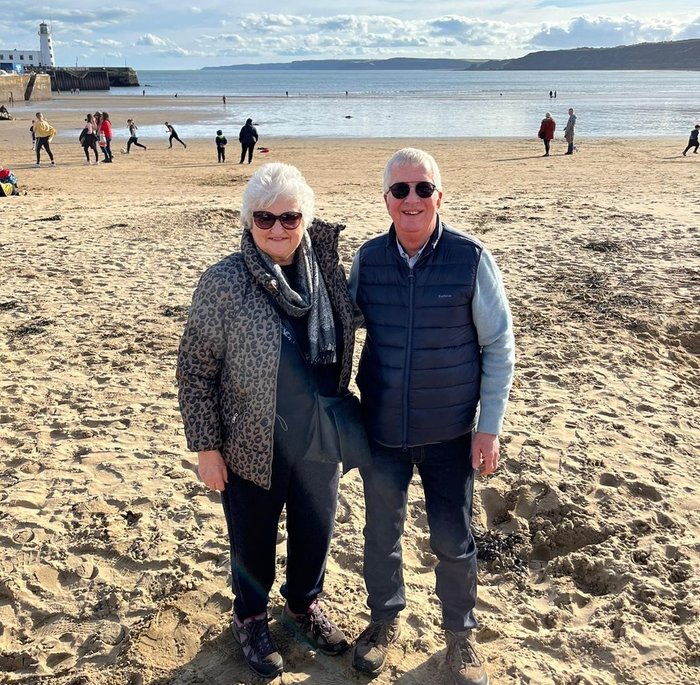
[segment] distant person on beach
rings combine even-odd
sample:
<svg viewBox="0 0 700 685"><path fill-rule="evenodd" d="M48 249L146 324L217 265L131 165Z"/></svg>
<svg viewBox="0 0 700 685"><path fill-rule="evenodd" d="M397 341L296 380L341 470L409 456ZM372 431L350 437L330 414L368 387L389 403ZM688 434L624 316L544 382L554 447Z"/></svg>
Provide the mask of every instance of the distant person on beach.
<svg viewBox="0 0 700 685"><path fill-rule="evenodd" d="M430 536L430 546L437 559L434 590L441 604L450 682L460 685L487 685L489 679L475 644L477 585L477 550L471 529L474 477L494 473L499 462L499 440L514 369L514 339L511 315L501 275L490 252L474 238L444 223L438 213L443 195L440 170L433 157L420 149L406 148L395 153L384 169L384 200L392 222L387 233L365 242L353 260L349 287L363 315L367 333L356 376L372 454L371 463L360 468L364 488L365 512L363 571L371 620L355 644L353 667L374 677L384 669L389 648L400 636L400 614L406 607L401 544L407 511L408 491L415 470L420 475Z"/></svg>
<svg viewBox="0 0 700 685"><path fill-rule="evenodd" d="M132 144L145 150L147 150L146 146L138 142L138 137L137 133L138 127L132 118L127 119L127 124L130 136L127 142L126 154L129 154Z"/></svg>
<svg viewBox="0 0 700 685"><path fill-rule="evenodd" d="M694 148L694 153L697 154L700 143L699 138L700 128L700 124L696 124L694 128L691 130L689 139L688 144L682 154L686 157L688 150Z"/></svg>
<svg viewBox="0 0 700 685"><path fill-rule="evenodd" d="M112 132L112 126L108 112L103 112L99 129L100 133L100 141L105 144L100 146L105 158L102 163L113 163L113 156L111 148Z"/></svg>
<svg viewBox="0 0 700 685"><path fill-rule="evenodd" d="M169 148L173 147L172 141L176 140L187 149L187 146L179 137L174 127L166 121L164 124L169 134Z"/></svg>
<svg viewBox="0 0 700 685"><path fill-rule="evenodd" d="M249 165L252 161L254 148L259 138L257 130L253 123L251 118L247 118L245 125L241 129L239 135L239 141L241 144L241 155L239 164L243 164L245 157L247 153Z"/></svg>
<svg viewBox="0 0 700 685"><path fill-rule="evenodd" d="M88 113L85 119L85 125L81 133L80 140L86 159L87 165L91 164L89 152L92 150L94 154L94 163L99 164L99 157L97 147L97 129L95 125L94 115Z"/></svg>
<svg viewBox="0 0 700 685"><path fill-rule="evenodd" d="M41 112L36 112L36 120L33 126L34 132L36 136L36 167L41 166L41 149L45 149L51 161L51 166L55 165L54 156L50 148L50 143L57 132L55 128L48 123Z"/></svg>
<svg viewBox="0 0 700 685"><path fill-rule="evenodd" d="M549 92L549 97L552 98L553 96L553 92L551 89Z"/></svg>
<svg viewBox="0 0 700 685"><path fill-rule="evenodd" d="M198 453L198 476L211 491L221 494L230 543L231 578L234 596L231 630L251 671L263 678L274 678L284 670L284 661L269 630L268 604L276 573L280 513L286 507L286 570L281 592L287 601L278 620L291 633L325 655L340 656L350 645L320 602L335 517L340 469L337 454L312 450L323 421L317 409L320 395L328 399L346 397L351 376L354 339L354 309L338 254L339 225L314 220L314 194L297 168L284 163L263 164L252 176L243 194L240 212L242 231L241 248L204 272L195 291L179 349L177 373L179 402L188 448ZM324 427L336 433L335 422Z"/></svg>
<svg viewBox="0 0 700 685"><path fill-rule="evenodd" d="M225 107L226 103L226 96L224 96L226 95L222 96L222 102Z"/></svg>
<svg viewBox="0 0 700 685"><path fill-rule="evenodd" d="M0 119L12 120L12 116L4 105L0 105Z"/></svg>
<svg viewBox="0 0 700 685"><path fill-rule="evenodd" d="M216 135L215 141L217 152L217 159L218 163L225 163L225 150L227 143L227 139L223 134L222 130L217 130Z"/></svg>
<svg viewBox="0 0 700 685"><path fill-rule="evenodd" d="M577 119L573 108L569 108L568 112L569 116L564 131L564 137L568 144L566 155L571 155L574 151L574 131Z"/></svg>
<svg viewBox="0 0 700 685"><path fill-rule="evenodd" d="M551 141L554 137L556 126L556 122L548 111L542 121L538 133L538 137L543 141L545 150L544 156L550 156L550 145Z"/></svg>

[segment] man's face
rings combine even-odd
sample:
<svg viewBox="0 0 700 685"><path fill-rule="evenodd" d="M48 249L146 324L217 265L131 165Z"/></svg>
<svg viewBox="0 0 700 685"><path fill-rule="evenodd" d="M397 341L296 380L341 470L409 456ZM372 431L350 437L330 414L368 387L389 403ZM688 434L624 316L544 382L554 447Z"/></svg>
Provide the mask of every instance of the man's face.
<svg viewBox="0 0 700 685"><path fill-rule="evenodd" d="M570 108L568 111L569 115L573 115L574 111L573 108Z"/></svg>
<svg viewBox="0 0 700 685"><path fill-rule="evenodd" d="M408 165L394 167L391 173L389 186L400 182L409 184L410 188L409 194L403 199L396 199L389 190L384 196L388 212L392 219L400 242L408 254L412 256L425 244L435 227L438 210L441 204L442 192L436 188L431 197L425 198L419 197L416 193L415 184L424 181L434 183L432 173L420 166Z"/></svg>

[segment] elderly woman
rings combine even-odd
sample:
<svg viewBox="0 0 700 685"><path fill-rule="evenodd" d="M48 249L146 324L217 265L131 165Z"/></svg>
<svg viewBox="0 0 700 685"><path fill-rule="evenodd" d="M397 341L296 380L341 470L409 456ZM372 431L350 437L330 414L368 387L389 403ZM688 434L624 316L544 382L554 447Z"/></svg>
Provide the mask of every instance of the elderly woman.
<svg viewBox="0 0 700 685"><path fill-rule="evenodd" d="M556 127L556 123L549 112L547 112L544 119L541 122L538 133L538 137L543 141L545 152L543 156L550 156L550 145L551 141L554 137Z"/></svg>
<svg viewBox="0 0 700 685"><path fill-rule="evenodd" d="M331 656L343 653L349 646L344 634L328 617L317 598L321 594L335 514L339 471L337 460L317 460L311 447L317 427L317 395L332 397L346 392L351 372L353 345L353 309L337 250L340 227L313 220L314 195L301 173L293 166L274 162L261 167L251 178L243 194L241 213L243 232L240 250L205 271L195 292L178 358L179 399L189 449L198 453L200 479L213 491L220 491L230 539L234 612L232 630L253 673L271 678L283 671L283 661L268 630L267 604L275 575L276 544L281 510L286 506L287 548L286 581L280 589L286 601L280 622L315 648Z"/></svg>

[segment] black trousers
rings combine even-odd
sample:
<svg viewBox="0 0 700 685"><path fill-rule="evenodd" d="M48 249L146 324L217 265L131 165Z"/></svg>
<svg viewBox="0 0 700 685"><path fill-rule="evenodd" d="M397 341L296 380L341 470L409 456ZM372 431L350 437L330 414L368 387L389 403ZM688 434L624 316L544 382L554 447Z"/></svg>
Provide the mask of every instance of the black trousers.
<svg viewBox="0 0 700 685"><path fill-rule="evenodd" d="M50 148L49 141L49 137L37 137L36 142L36 160L38 165L40 162L40 150L44 147L49 157L52 162L54 161L54 157Z"/></svg>
<svg viewBox="0 0 700 685"><path fill-rule="evenodd" d="M138 143L138 137L134 136L132 136L128 139L127 146L127 153L130 152L130 148L132 144L136 146L141 148L146 149L146 146L142 145L143 144Z"/></svg>
<svg viewBox="0 0 700 685"><path fill-rule="evenodd" d="M217 145L217 154L218 162L225 162L225 148L223 147L218 147Z"/></svg>
<svg viewBox="0 0 700 685"><path fill-rule="evenodd" d="M241 621L266 611L270 591L275 579L276 551L279 521L282 510L286 506L287 547L286 581L280 589L292 612L303 613L322 591L325 574L327 557L334 526L339 476L339 465L299 459L288 459L276 453L273 460L271 489L267 490L228 471L228 483L221 496L229 533L235 616Z"/></svg>
<svg viewBox="0 0 700 685"><path fill-rule="evenodd" d="M179 142L186 148L186 144L181 140L177 134L173 133L169 136L169 146L172 147L172 143L173 139L177 140Z"/></svg>
<svg viewBox="0 0 700 685"><path fill-rule="evenodd" d="M700 143L696 142L692 141L694 142L689 142L683 153L685 155L690 148L695 148L693 153L697 153L699 146L700 148Z"/></svg>
<svg viewBox="0 0 700 685"><path fill-rule="evenodd" d="M92 150L94 154L95 162L98 162L98 158L97 143L93 136L93 138L88 145L83 146L85 154L87 161L91 160L90 159L89 151Z"/></svg>
<svg viewBox="0 0 700 685"><path fill-rule="evenodd" d="M248 144L244 143L241 143L241 148L242 148L241 152L240 163L243 163L247 152L248 158L248 163L251 163L253 157L253 153L255 145L255 143Z"/></svg>

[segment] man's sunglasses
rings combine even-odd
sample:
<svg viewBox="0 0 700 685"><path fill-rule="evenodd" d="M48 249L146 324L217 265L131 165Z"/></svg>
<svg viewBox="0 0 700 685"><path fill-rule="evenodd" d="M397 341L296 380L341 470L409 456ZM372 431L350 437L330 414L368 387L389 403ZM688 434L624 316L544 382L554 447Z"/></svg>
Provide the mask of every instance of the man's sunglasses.
<svg viewBox="0 0 700 685"><path fill-rule="evenodd" d="M260 229L266 230L271 229L278 219L283 228L287 230L293 230L298 228L302 219L302 214L299 212L285 212L280 215L276 215L266 211L253 211L253 220L256 226Z"/></svg>
<svg viewBox="0 0 700 685"><path fill-rule="evenodd" d="M395 199L403 199L409 196L411 184L404 182L397 182L389 187L389 191ZM418 197L425 199L430 198L436 190L436 186L432 183L425 181L415 183L415 191Z"/></svg>

